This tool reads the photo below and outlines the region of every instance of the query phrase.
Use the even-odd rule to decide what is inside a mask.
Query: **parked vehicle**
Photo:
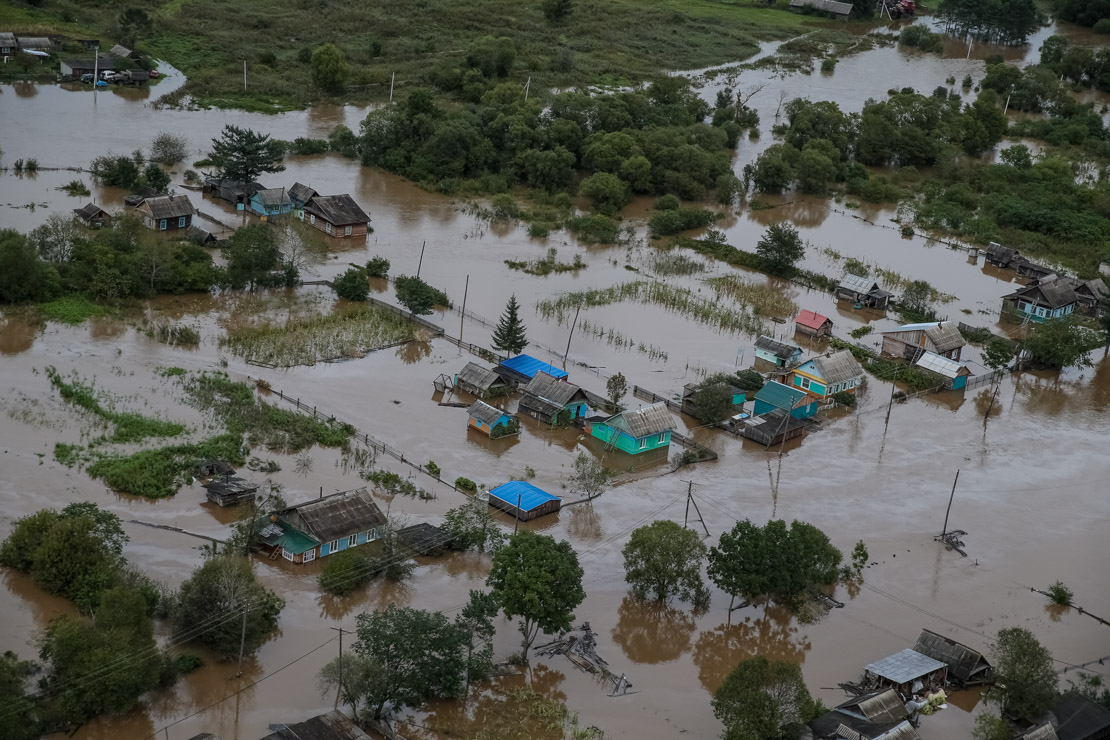
[[[122,78],[117,72],[110,70],[106,70],[101,72],[101,80],[108,82],[118,82],[122,80]]]
[[[80,76],[80,81],[83,83],[94,83],[94,75],[91,73],[85,73]]]
[[[149,73],[150,78],[157,78],[161,76],[160,72],[158,70],[152,69]]]

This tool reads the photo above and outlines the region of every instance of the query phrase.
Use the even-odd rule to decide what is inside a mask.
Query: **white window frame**
[[[312,549],[304,553],[302,559],[302,563],[307,563],[312,561],[316,559],[316,550]]]
[[[373,528],[367,531],[367,542],[375,541],[380,538],[380,533],[378,528]]]
[[[353,231],[353,226],[349,225],[348,225],[344,227],[344,236],[348,236],[352,235]]]
[[[348,548],[352,548],[357,546],[358,544],[357,534],[352,534],[347,538]]]
[[[799,386],[807,391],[810,387],[810,379],[804,376],[799,376],[801,381],[801,386]]]
[[[159,230],[163,230],[163,231],[167,229],[167,220],[165,219],[160,219],[159,224]]]
[[[310,214],[310,224],[315,225],[316,221],[316,217],[315,214]]]
[[[660,433],[658,437],[658,444],[662,444],[666,441],[665,436],[666,438],[666,433]]]
[[[287,549],[283,548],[282,553],[283,558],[291,562],[293,561],[294,556],[292,552]]]
[[[329,555],[334,554],[339,551],[339,540],[337,539],[329,543],[328,548],[329,546]]]
[[[186,226],[186,218],[185,216],[181,216],[178,220],[178,228],[185,228]]]
[[[329,222],[325,222],[325,230],[329,235],[333,234],[334,230],[333,225]]]
[[[646,437],[644,438],[640,438],[639,441],[639,448],[642,449],[646,449],[647,445],[647,439]]]

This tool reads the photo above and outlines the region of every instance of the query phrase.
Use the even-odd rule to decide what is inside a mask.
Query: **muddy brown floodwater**
[[[103,318],[75,327],[37,322],[17,313],[0,318],[0,535],[15,519],[48,506],[89,499],[121,515],[131,539],[125,554],[155,578],[179,585],[201,560],[201,540],[129,522],[173,525],[210,537],[224,537],[230,514],[205,504],[201,488],[187,485],[172,499],[148,501],[115,494],[52,458],[55,441],[77,443],[95,427],[52,394],[42,368],[78,371],[125,406],[189,423],[197,434],[205,421],[181,402],[179,387],[154,373],[162,365],[261,377],[273,387],[354,424],[420,462],[435,460],[448,480],[465,476],[491,486],[534,469],[534,482],[559,494],[575,457],[582,450],[601,457],[622,475],[593,505],[572,507],[528,525],[576,547],[588,596],[576,613],[599,633],[599,652],[638,692],[610,699],[605,688],[561,658],[535,661],[527,674],[484,685],[467,705],[439,701],[412,716],[406,735],[467,737],[498,712],[498,700],[525,681],[544,696],[564,700],[584,725],[597,725],[613,738],[714,737],[719,731],[708,697],[739,659],[755,654],[799,662],[811,691],[830,705],[843,698],[834,686],[858,678],[862,665],[911,645],[922,627],[987,650],[991,636],[1002,626],[1029,627],[1052,652],[1060,669],[1110,655],[1110,630],[1072,610],[1057,613],[1030,589],[1063,579],[1086,609],[1110,614],[1110,589],[1103,565],[1110,554],[1110,363],[1100,351],[1093,370],[1022,374],[1004,380],[993,413],[985,426],[986,389],[927,397],[895,405],[886,423],[890,386],[870,379],[860,396],[860,411],[823,419],[822,429],[778,452],[699,427],[683,416],[679,426],[719,453],[719,460],[670,472],[664,459],[638,461],[607,452],[570,430],[548,430],[526,418],[520,437],[492,442],[466,431],[465,410],[437,405],[431,381],[472,359],[441,338],[333,364],[275,370],[246,365],[217,345],[226,326],[328,309],[333,294],[321,288],[274,292],[258,296],[162,297],[117,318]],[[637,243],[622,247],[585,247],[563,232],[538,241],[524,227],[491,225],[399,178],[332,156],[291,158],[286,172],[269,180],[352,194],[372,213],[374,232],[365,245],[348,245],[315,270],[326,278],[377,253],[391,259],[394,274],[415,272],[421,242],[428,242],[421,274],[460,304],[468,275],[467,309],[476,314],[463,323],[455,310],[428,317],[454,335],[486,345],[491,329],[479,317],[496,318],[510,291],[524,302],[532,353],[552,361],[566,348],[569,327],[534,314],[534,303],[566,291],[649,278],[654,247],[642,237],[649,202],[632,203],[625,216],[640,229]],[[337,650],[333,625],[353,629],[357,613],[396,603],[454,614],[470,589],[481,587],[490,559],[474,552],[421,560],[413,577],[401,586],[377,582],[345,599],[320,594],[315,578],[320,564],[296,567],[283,562],[256,562],[260,578],[287,602],[277,631],[236,679],[234,666],[211,662],[125,717],[103,717],[78,730],[78,740],[156,735],[178,740],[206,730],[227,739],[254,739],[267,731],[269,724],[297,721],[332,707],[315,689],[315,673]],[[727,614],[727,596],[714,591],[711,608],[695,615],[684,603],[664,608],[630,601],[619,552],[633,528],[663,517],[682,522],[690,480],[712,541],[742,517],[799,519],[821,527],[843,551],[865,539],[872,560],[861,585],[836,589],[845,605],[814,625],[799,624],[787,611],[753,607]],[[0,145],[8,158],[37,157],[43,167],[84,166],[101,151],[129,152],[163,128],[187,135],[192,161],[227,122],[267,131],[280,139],[324,135],[338,122],[356,128],[366,110],[322,106],[305,112],[261,116],[231,111],[157,111],[146,104],[183,81],[174,74],[146,94],[98,93],[63,86],[0,86]],[[846,209],[828,200],[784,198],[776,209],[728,213],[721,223],[731,243],[747,249],[770,222],[789,218],[811,243],[804,263],[813,269],[838,275],[840,261],[852,256],[912,278],[923,278],[956,298],[944,308],[954,318],[997,328],[999,296],[1009,291],[1014,276],[921,237],[904,239],[889,226],[889,208]],[[581,319],[634,340],[631,349],[580,330],[570,343],[570,379],[603,393],[606,376],[619,372],[664,396],[679,393],[684,382],[752,363],[751,335],[722,333],[662,307],[629,303],[587,309]],[[925,91],[949,76],[982,75],[983,58],[994,50],[951,40],[941,57],[892,46],[845,57],[833,73],[794,76],[744,70],[739,86],[769,82],[755,101],[763,133],[757,142],[744,142],[736,160],[737,171],[770,143],[778,95],[832,98],[848,111],[884,94],[892,76]],[[82,176],[103,205],[121,205],[122,193],[89,183],[87,175],[41,170],[36,176],[0,172],[0,225],[26,231],[53,211],[84,204],[54,189]],[[43,594],[27,577],[5,571],[0,592],[0,649],[34,657],[34,639],[51,618],[73,610],[67,602]],[[879,331],[896,325],[893,318],[837,304],[829,295],[706,261],[707,272],[665,280],[714,300],[702,277],[734,273],[830,316],[841,335],[868,322]],[[359,485],[342,455],[333,450],[312,449],[313,470],[302,478],[290,454],[259,453],[282,464],[275,476],[293,501]],[[380,503],[412,520],[435,522],[462,497],[388,458],[377,461],[436,492],[434,502],[397,499]],[[968,737],[979,694],[962,691],[920,731],[929,740]],[[198,327],[204,341],[194,350],[174,349],[148,339],[139,329],[144,318],[166,316]],[[506,269],[502,260],[538,257],[556,245],[562,262],[581,254],[588,267],[573,274],[532,277]],[[953,475],[960,473],[950,525],[967,531],[968,558],[946,551],[932,539],[941,528]],[[1026,48],[1003,52],[1027,64],[1055,30],[1090,41],[1076,29],[1042,29]],[[517,651],[517,630],[498,621],[497,656]],[[206,214],[233,225],[243,218],[218,204],[192,196]],[[764,319],[762,332],[786,334],[792,325]],[[712,99],[722,79],[707,80],[701,93]],[[72,136],[72,120],[82,119],[81,137]],[[375,295],[390,299],[387,285],[375,285]]]

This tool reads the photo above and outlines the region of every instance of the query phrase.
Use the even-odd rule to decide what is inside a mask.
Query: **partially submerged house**
[[[289,188],[288,193],[295,211],[301,211],[310,199],[318,195],[316,191],[310,187],[299,182],[295,182],[294,185]]]
[[[1084,280],[1073,280],[1073,286],[1077,299],[1077,310],[1096,317],[1102,313],[1101,307],[1103,302],[1110,297],[1110,290],[1100,278]]]
[[[960,390],[966,387],[967,381],[971,374],[970,369],[963,363],[942,356],[932,352],[924,352],[914,361],[913,365],[943,377],[946,381],[944,385],[949,390]]]
[[[370,217],[354,200],[349,194],[327,196],[315,195],[303,206],[303,216],[309,223],[330,236],[338,238],[365,238],[369,231]]]
[[[985,259],[988,263],[1001,268],[1008,268],[1012,267],[1015,261],[1021,258],[1020,252],[1016,249],[1004,246],[995,242],[990,242],[988,247],[984,252]]]
[[[194,224],[187,228],[185,233],[185,237],[192,242],[201,246],[209,246],[217,241],[216,237],[210,232],[197,226]]]
[[[496,388],[507,388],[507,384],[495,371],[472,362],[468,362],[464,367],[455,377],[455,386],[478,397],[484,397]]]
[[[836,297],[850,301],[857,306],[882,310],[888,307],[893,294],[881,288],[877,282],[870,278],[848,273],[839,282],[835,292]]]
[[[201,485],[206,491],[206,496],[209,501],[223,507],[231,506],[251,499],[258,489],[259,485],[243,478],[229,474],[225,474],[214,478]]]
[[[60,72],[63,79],[71,80],[78,79],[85,74],[92,74],[107,71],[115,71],[123,66],[116,57],[107,55],[96,57],[73,57],[60,60]]]
[[[853,8],[852,2],[840,2],[836,0],[791,0],[789,7],[796,10],[805,9],[818,11],[845,20],[847,20]]]
[[[1059,740],[1110,740],[1110,710],[1080,693],[1070,692],[1059,695],[1053,703],[1050,720],[1055,719],[1052,724]]]
[[[81,208],[73,209],[76,218],[82,225],[92,228],[99,228],[104,226],[108,221],[110,214],[105,210],[94,203],[90,202]]]
[[[179,196],[164,195],[144,199],[136,206],[136,210],[142,215],[144,225],[149,229],[160,231],[184,230],[191,226],[195,210],[187,196]]]
[[[697,393],[702,387],[703,383],[691,383],[684,385],[681,403],[681,411],[694,416],[696,410],[695,398]],[[738,412],[742,411],[743,406],[747,399],[747,391],[733,385],[729,384],[728,388],[731,394],[731,400],[734,412]]]
[[[947,664],[908,648],[865,666],[864,683],[881,687],[891,687],[906,698],[933,687],[943,687],[947,676]]]
[[[569,377],[567,372],[550,364],[526,354],[522,354],[515,357],[505,359],[499,363],[496,372],[508,382],[514,385],[528,384],[538,373],[542,372],[557,379],[565,379]]]
[[[786,410],[775,408],[764,413],[743,421],[740,427],[740,433],[743,437],[754,441],[768,447],[786,442],[791,439],[803,436],[806,432],[807,424],[803,420],[789,414]]]
[[[281,557],[295,563],[304,563],[379,539],[386,519],[365,487],[354,490],[336,493],[290,507],[273,515],[270,522],[259,533],[260,544],[270,552],[271,558]]]
[[[249,198],[250,210],[262,217],[263,221],[276,216],[290,214],[293,209],[293,202],[286,189],[282,188],[268,188],[257,190]]]
[[[948,679],[962,686],[972,686],[988,682],[992,676],[992,666],[981,653],[949,638],[924,628],[913,649],[917,652],[945,663],[948,668]]]
[[[589,408],[588,398],[583,390],[578,386],[540,371],[525,386],[518,408],[518,412],[532,417],[546,424],[554,424],[558,422],[568,422],[580,417],[585,417]]]
[[[278,723],[269,725],[273,731],[259,740],[371,740],[371,736],[363,731],[340,711],[336,710],[296,723]]]
[[[791,367],[802,357],[802,351],[799,347],[775,340],[773,337],[759,336],[754,343],[756,357],[779,367]]]
[[[882,355],[904,359],[912,362],[924,352],[931,352],[953,360],[959,360],[966,341],[959,331],[955,323],[946,321],[906,324],[893,330],[882,333]]]
[[[254,193],[265,188],[259,182],[247,182],[228,180],[218,177],[208,177],[203,184],[203,191],[234,205],[238,211],[246,210]]]
[[[819,338],[824,337],[832,336],[833,323],[831,319],[823,315],[810,310],[801,310],[795,320],[796,333]]]
[[[821,399],[826,398],[840,392],[854,392],[863,381],[864,370],[849,350],[842,350],[832,354],[813,358],[794,368],[788,376],[789,384]]]
[[[665,402],[658,402],[640,408],[627,410],[601,421],[588,422],[588,433],[615,449],[630,454],[638,454],[669,447],[671,432],[675,427],[674,420]]]
[[[432,555],[440,552],[451,542],[452,536],[444,530],[428,523],[420,523],[397,530],[397,538],[406,548],[419,555]]]
[[[847,740],[851,738],[909,738],[917,735],[902,735],[900,730],[894,732],[904,724],[908,725],[908,713],[904,703],[893,689],[887,688],[854,697],[811,721],[809,726],[818,740]]]
[[[773,381],[767,381],[755,395],[753,409],[754,414],[763,415],[775,410],[781,410],[787,412],[796,419],[805,419],[814,416],[818,410],[818,402],[804,390]]]
[[[482,401],[478,400],[468,408],[468,428],[473,429],[487,436],[496,437],[504,436],[509,433],[512,426],[512,416],[505,411],[492,406]]]
[[[1078,297],[1069,279],[1052,274],[1023,287],[1003,297],[1003,310],[1015,313],[1018,318],[1040,322],[1069,315],[1076,311]]]
[[[488,494],[489,505],[506,512],[520,521],[528,521],[544,515],[557,512],[561,506],[561,499],[525,481],[511,481],[490,490]]]
[[[15,55],[18,50],[18,43],[14,34],[10,32],[0,32],[0,56],[6,57]]]

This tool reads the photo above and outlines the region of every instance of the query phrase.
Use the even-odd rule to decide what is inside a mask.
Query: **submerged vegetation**
[[[525,261],[504,260],[505,264],[512,270],[519,270],[531,275],[544,276],[553,273],[559,273],[575,271],[583,269],[588,266],[580,254],[576,254],[573,263],[562,263],[557,260],[558,254],[556,248],[549,248],[544,257],[537,260]]]
[[[750,282],[736,275],[727,275],[708,279],[704,281],[720,295],[727,296],[742,304],[751,306],[754,314],[780,317],[791,317],[797,314],[798,306],[793,300],[770,287]]]
[[[53,366],[47,366],[46,373],[52,385],[56,388],[63,399],[83,409],[113,425],[113,432],[107,441],[115,443],[126,443],[137,442],[149,437],[175,437],[186,431],[184,425],[148,417],[132,412],[121,412],[111,408],[106,408],[99,398],[94,387],[82,381],[75,375],[69,380],[64,379]]]

